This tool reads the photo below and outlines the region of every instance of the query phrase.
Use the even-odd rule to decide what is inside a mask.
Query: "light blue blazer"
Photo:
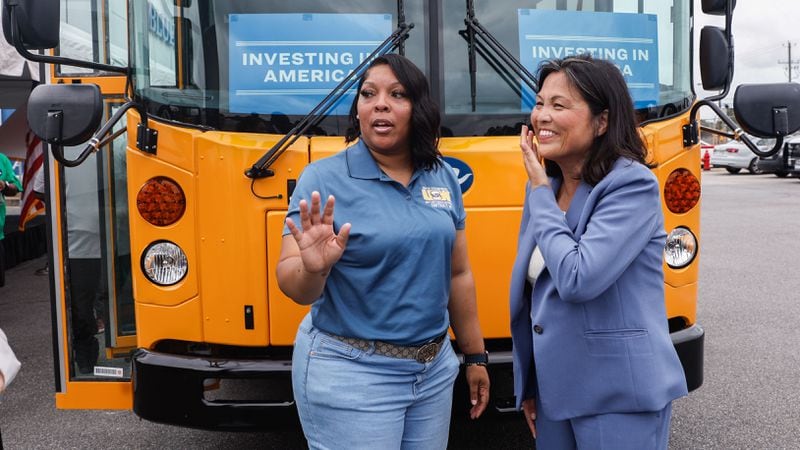
[[[561,180],[551,179],[551,187],[541,186],[533,190],[527,189],[517,251],[510,287],[511,326],[513,345],[515,392],[518,409],[523,399],[539,396],[545,417],[554,420],[609,413],[655,411],[663,409],[669,401],[687,394],[685,376],[669,336],[666,316],[662,256],[666,237],[657,180],[652,172],[642,164],[620,157],[606,177],[593,187],[582,181],[565,216],[554,199]],[[531,254],[537,244],[547,266],[538,277],[530,299],[523,295]]]

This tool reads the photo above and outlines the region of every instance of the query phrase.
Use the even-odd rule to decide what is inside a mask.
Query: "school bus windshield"
[[[356,0],[345,2],[332,2],[317,0],[266,0],[224,1],[189,2],[187,7],[178,7],[172,2],[131,2],[131,48],[135,94],[144,98],[149,113],[159,118],[226,131],[246,131],[284,134],[289,131],[294,123],[306,114],[362,60],[397,27],[400,14],[397,0]],[[400,3],[406,21],[416,26],[405,44],[405,53],[425,70],[427,29],[423,0],[407,0]],[[345,116],[352,96],[345,96],[331,115],[314,130],[315,134],[342,135],[346,126]]]
[[[429,75],[433,91],[442,106],[444,136],[516,135],[532,104],[533,93],[514,72],[478,42],[471,53],[464,20],[467,15],[464,0],[445,0],[438,5],[424,0],[358,0],[338,3],[319,0],[266,0],[232,1],[189,2],[184,8],[167,1],[131,2],[131,49],[135,95],[144,102],[149,113],[158,118],[208,129],[285,134],[402,22],[415,24],[402,50]],[[639,0],[558,0],[494,2],[475,0],[474,15],[502,46],[534,73],[539,61],[586,52],[614,61],[626,76],[641,122],[666,117],[687,110],[694,98],[691,86],[690,4],[688,0],[657,1]],[[346,116],[353,93],[349,93],[310,134],[343,135],[347,127]],[[470,57],[476,61],[475,70],[470,72]],[[436,16],[443,26],[428,23]]]

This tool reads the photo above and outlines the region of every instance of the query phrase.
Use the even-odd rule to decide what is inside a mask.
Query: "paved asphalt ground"
[[[703,205],[698,318],[706,331],[705,383],[701,388],[675,403],[670,448],[677,449],[800,449],[800,326],[800,277],[798,273],[800,213],[800,179],[778,179],[771,175],[731,175],[717,169],[703,174]],[[44,258],[21,264],[7,273],[8,284],[0,290],[0,325],[8,334],[24,368],[7,393],[0,397],[0,426],[5,449],[118,448],[256,448],[292,449],[305,447],[301,433],[296,429],[257,433],[220,433],[171,427],[142,421],[129,411],[72,411],[55,409],[47,278],[34,276],[34,271],[44,265]],[[476,425],[457,420],[451,435],[451,448],[502,449],[534,448],[520,417],[501,420],[481,420]]]

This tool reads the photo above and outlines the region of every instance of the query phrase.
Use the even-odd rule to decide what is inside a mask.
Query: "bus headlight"
[[[671,231],[667,237],[664,249],[664,258],[668,265],[673,268],[681,268],[691,264],[697,253],[697,241],[695,236],[689,229],[682,227],[677,227]]]
[[[142,270],[148,279],[154,283],[163,286],[174,285],[183,279],[187,272],[188,266],[186,255],[178,245],[168,241],[159,241],[151,244],[146,248],[141,261]]]

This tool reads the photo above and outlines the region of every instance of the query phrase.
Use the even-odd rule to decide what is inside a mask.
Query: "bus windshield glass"
[[[623,72],[633,98],[640,122],[669,116],[688,109],[694,97],[691,87],[691,20],[689,0],[506,0],[500,8],[498,2],[487,0],[474,0],[474,16],[489,33],[533,74],[542,61],[588,53],[614,62]],[[486,135],[519,133],[520,119],[526,121],[535,97],[530,88],[479,39],[475,40],[475,70],[471,74],[469,62],[469,34],[464,31],[464,0],[443,0],[443,108],[454,135]]]
[[[422,0],[353,0],[345,2],[310,0],[231,0],[178,3],[164,0],[131,2],[131,31],[134,91],[137,98],[144,102],[149,113],[158,118],[212,129],[284,134],[316,105],[395,30],[402,18],[415,25],[414,32],[405,43],[405,53],[424,69],[426,26]],[[347,114],[354,95],[351,89],[337,104],[331,113],[312,133],[342,135],[347,127]]]
[[[526,120],[535,95],[513,67],[480,39],[471,39],[465,24],[468,3],[474,4],[471,13],[497,43],[534,74],[541,61],[587,53],[613,61],[625,76],[641,123],[684,113],[695,98],[691,86],[691,10],[689,0],[475,0],[469,3],[464,0],[352,0],[347,2],[314,0],[248,0],[185,2],[152,0],[130,3],[131,55],[134,93],[154,118],[210,129],[285,134],[403,22],[415,24],[404,44],[404,53],[430,77],[433,94],[439,99],[443,117],[443,136],[514,135]],[[340,135],[346,132],[348,108],[354,94],[351,90],[309,134]]]

